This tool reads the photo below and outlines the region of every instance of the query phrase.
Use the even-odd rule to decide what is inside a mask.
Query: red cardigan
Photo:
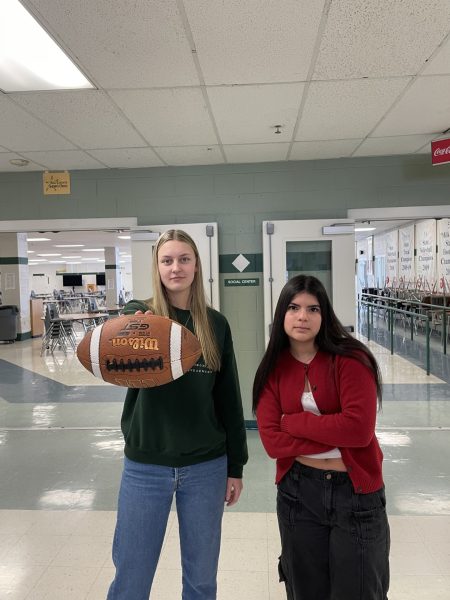
[[[256,413],[259,432],[263,444],[270,457],[277,459],[276,484],[288,472],[297,456],[322,452],[338,447],[356,493],[368,493],[376,491],[383,486],[382,471],[383,455],[375,435],[377,404],[376,384],[372,371],[356,359],[328,354],[319,351],[308,365],[298,362],[287,349],[280,356],[262,392]],[[306,374],[321,416],[302,410],[301,399],[304,388]]]

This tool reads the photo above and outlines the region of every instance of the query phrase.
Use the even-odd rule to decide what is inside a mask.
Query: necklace
[[[191,314],[189,311],[189,314],[184,324],[184,327],[187,327],[188,324],[191,319]]]

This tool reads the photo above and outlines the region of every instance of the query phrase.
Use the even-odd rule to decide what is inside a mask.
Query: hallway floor
[[[36,339],[0,346],[0,598],[11,600],[105,600],[107,589],[113,575],[111,548],[117,495],[123,455],[119,423],[124,390],[98,381],[83,369],[72,352],[65,356],[61,351],[39,357],[41,340]],[[413,357],[392,356],[383,346],[371,341],[369,345],[379,359],[384,381],[384,407],[379,415],[377,432],[385,455],[384,472],[392,536],[390,600],[449,600],[450,593],[450,360],[438,350],[432,350],[432,373],[429,377]],[[239,504],[225,512],[222,549],[219,567],[219,600],[281,600],[286,597],[277,575],[279,544],[275,509],[274,463],[263,451],[256,431],[248,431],[250,460],[245,470],[244,491]],[[151,598],[155,600],[179,600],[182,594],[176,514],[172,512]]]

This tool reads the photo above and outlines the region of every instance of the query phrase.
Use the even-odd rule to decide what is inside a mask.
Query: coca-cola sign
[[[431,146],[432,162],[433,165],[450,163],[450,138],[430,142]]]

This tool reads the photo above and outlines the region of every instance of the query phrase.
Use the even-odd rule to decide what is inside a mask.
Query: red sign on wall
[[[450,138],[430,142],[431,143],[432,165],[434,165],[450,163]]]

